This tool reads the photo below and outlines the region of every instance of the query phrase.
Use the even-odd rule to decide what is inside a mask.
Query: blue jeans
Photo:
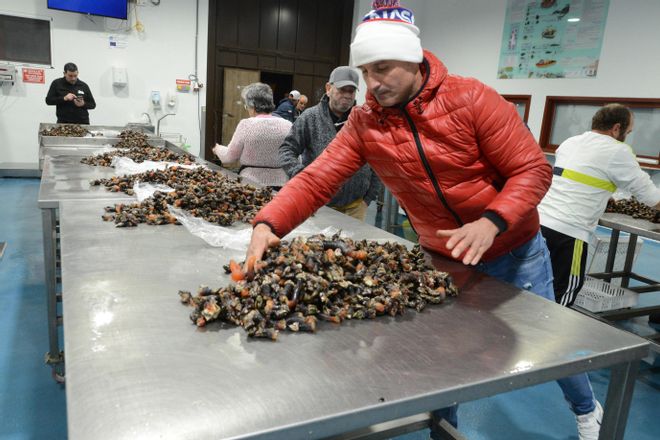
[[[493,277],[512,284],[521,289],[528,290],[555,303],[552,268],[549,252],[540,231],[531,240],[515,249],[507,254],[487,263],[482,262],[477,265],[476,269]],[[589,379],[586,373],[576,375],[561,379],[557,381],[573,412],[577,415],[587,414],[595,409],[595,400]],[[434,411],[433,415],[437,418],[443,418],[457,428],[457,405]]]

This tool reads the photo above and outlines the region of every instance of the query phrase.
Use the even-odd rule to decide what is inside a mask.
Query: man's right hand
[[[268,248],[278,246],[281,240],[273,233],[268,225],[261,223],[254,227],[251,238],[250,244],[249,244],[246,256],[246,262],[253,256],[259,261]]]
[[[76,95],[72,93],[69,93],[63,97],[64,101],[74,101],[72,100],[76,99]]]

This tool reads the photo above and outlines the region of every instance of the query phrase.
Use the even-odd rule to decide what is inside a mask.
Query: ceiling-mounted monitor
[[[128,4],[128,0],[47,0],[47,8],[52,9],[108,17],[127,20]]]

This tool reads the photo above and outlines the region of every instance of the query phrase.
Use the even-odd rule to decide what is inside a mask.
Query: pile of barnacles
[[[140,131],[130,130],[124,130],[119,133],[118,137],[122,139],[119,143],[115,144],[117,148],[128,148],[135,147],[148,146],[148,136]]]
[[[141,202],[126,204],[121,203],[105,207],[105,214],[101,215],[104,221],[114,221],[117,227],[133,227],[143,223],[154,225],[173,224],[180,224],[177,220],[175,216],[170,213],[168,209],[168,195],[161,192],[155,192],[153,196]]]
[[[111,167],[113,158],[116,157],[126,157],[137,163],[141,163],[147,160],[154,161],[173,162],[183,164],[192,164],[196,162],[194,156],[187,154],[180,154],[164,148],[150,145],[146,143],[140,146],[132,146],[128,148],[124,147],[121,140],[116,146],[116,150],[97,155],[83,157],[80,162],[87,165],[98,166]]]
[[[83,137],[90,133],[87,129],[80,125],[76,124],[62,124],[50,128],[42,130],[40,134],[43,136],[53,136],[76,137]]]
[[[631,216],[634,218],[639,219],[647,220],[653,223],[660,223],[660,211],[654,208],[640,202],[634,197],[630,199],[624,199],[617,201],[610,199],[607,205],[606,212],[623,214]]]
[[[163,147],[153,146],[148,143],[148,136],[143,133],[132,130],[125,130],[118,134],[121,140],[114,145],[115,150],[107,153],[85,157],[81,159],[81,163],[96,166],[110,167],[114,157],[126,157],[131,159],[137,163],[141,163],[147,160],[154,161],[173,162],[183,164],[191,164],[195,163],[195,157],[189,154],[179,154]]]
[[[190,169],[174,166],[163,170],[155,170],[137,174],[94,180],[90,185],[103,185],[111,191],[116,192],[120,191],[130,195],[134,193],[133,184],[138,181],[142,182],[164,184],[174,189],[167,193],[156,191],[153,196],[139,203],[119,204],[105,208],[106,213],[101,217],[107,221],[114,221],[118,227],[136,226],[140,223],[155,224],[179,224],[168,210],[168,205],[188,211],[191,215],[222,226],[228,226],[238,221],[249,223],[260,209],[273,198],[269,188],[260,188],[241,183],[239,179],[233,180],[218,172],[201,167]]]
[[[440,304],[449,296],[455,296],[459,293],[450,275],[433,269],[425,260],[423,253],[418,245],[409,251],[404,245],[392,242],[382,243],[364,240],[356,241],[334,235],[329,239],[321,234],[307,238],[299,237],[290,242],[283,241],[279,247],[269,249],[262,260],[248,259],[245,268],[232,260],[225,268],[235,283],[215,290],[202,285],[194,297],[189,291],[179,291],[181,302],[194,308],[189,318],[200,327],[217,320],[244,327],[249,336],[276,340],[281,330],[315,332],[319,319],[338,324],[347,319],[372,319],[381,315],[400,316],[408,307],[420,312],[429,304]]]

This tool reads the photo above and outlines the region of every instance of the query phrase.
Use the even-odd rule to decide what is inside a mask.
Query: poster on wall
[[[609,0],[507,0],[507,5],[498,70],[498,79],[533,78],[589,78],[596,77],[609,6]]]

